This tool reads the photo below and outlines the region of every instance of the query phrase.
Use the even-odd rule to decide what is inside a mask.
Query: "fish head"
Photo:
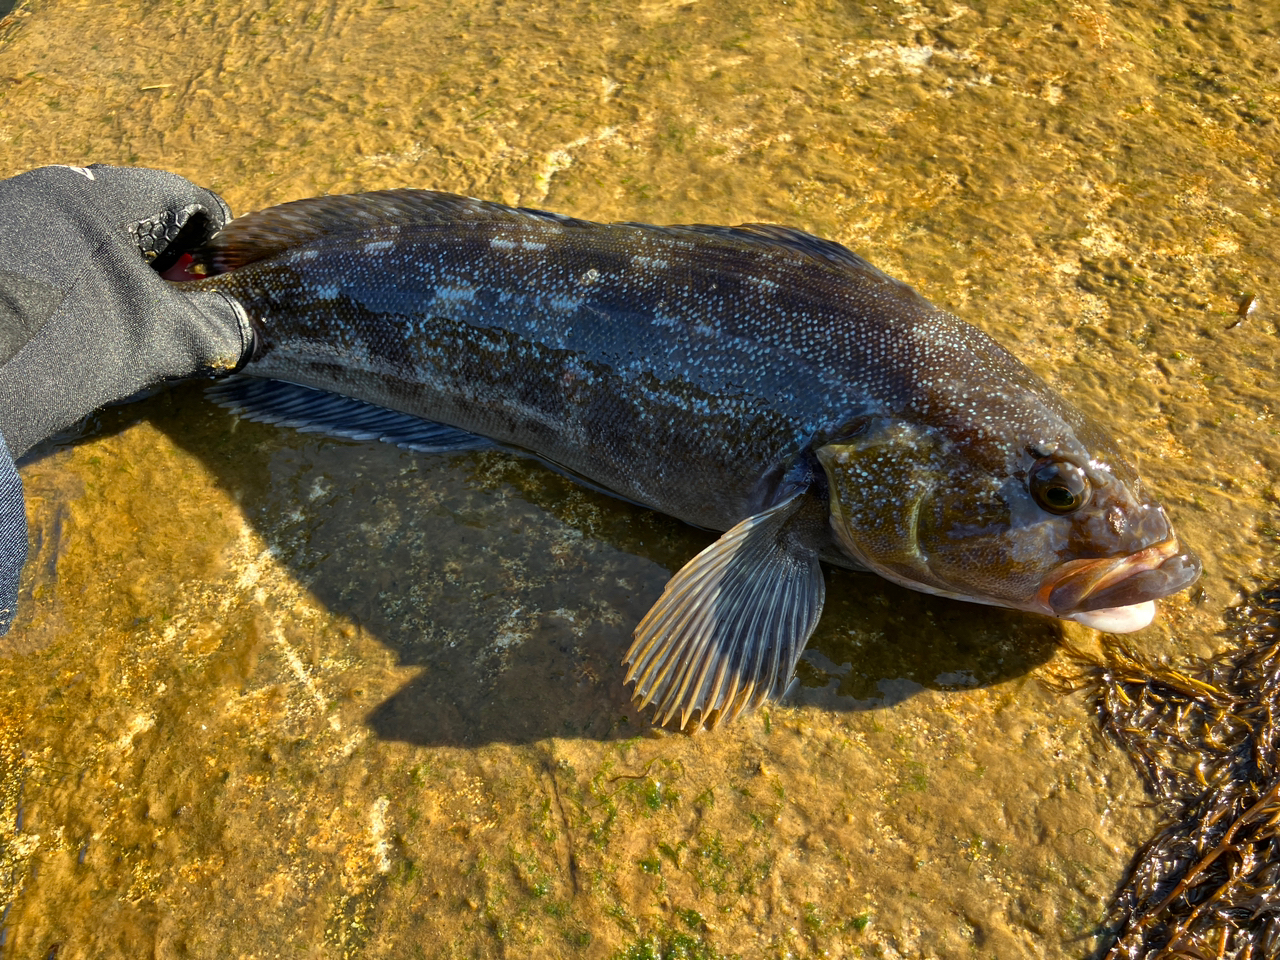
[[[1102,430],[1072,411],[1071,422],[1053,413],[1036,419],[1037,429],[1019,429],[995,416],[979,430],[893,418],[866,418],[846,435],[816,448],[828,482],[831,526],[842,549],[860,565],[902,585],[929,593],[1039,613],[1118,633],[1142,629],[1154,618],[1155,600],[1188,587],[1200,574],[1200,560],[1183,548],[1162,505],[1146,497],[1139,477]]]

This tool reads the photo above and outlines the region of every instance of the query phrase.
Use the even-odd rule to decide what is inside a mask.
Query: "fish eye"
[[[1090,485],[1087,477],[1081,468],[1069,462],[1044,457],[1033,466],[1028,476],[1028,488],[1037,504],[1050,513],[1062,515],[1076,511],[1089,501]]]

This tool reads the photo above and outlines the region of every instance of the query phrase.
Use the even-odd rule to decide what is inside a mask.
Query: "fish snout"
[[[1173,526],[1162,504],[1149,502],[1137,504],[1116,500],[1091,515],[1080,519],[1071,542],[1077,556],[1085,558],[1112,557],[1137,553],[1149,546],[1163,543],[1175,536]]]
[[[1182,549],[1176,536],[1170,535],[1166,539],[1126,556],[1072,561],[1060,566],[1041,586],[1040,599],[1049,612],[1060,618],[1077,620],[1092,625],[1112,622],[1108,616],[1087,616],[1092,612],[1113,611],[1149,603],[1188,588],[1201,574],[1201,561],[1192,551]]]

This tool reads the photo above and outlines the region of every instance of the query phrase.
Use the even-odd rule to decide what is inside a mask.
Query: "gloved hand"
[[[95,165],[87,168],[48,166],[0,182],[0,634],[7,632],[16,600],[18,574],[25,560],[27,540],[20,482],[11,462],[50,434],[71,425],[96,408],[167,380],[233,372],[251,352],[252,332],[244,311],[235,301],[219,293],[186,294],[158,274],[215,233],[231,216],[222,199],[173,174],[152,170]]]

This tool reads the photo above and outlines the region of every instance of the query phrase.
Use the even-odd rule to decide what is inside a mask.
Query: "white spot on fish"
[[[434,300],[438,302],[453,303],[470,303],[476,299],[476,290],[472,285],[442,285],[436,288]]]
[[[382,251],[392,248],[394,245],[393,241],[387,240],[380,240],[378,241],[370,241],[364,244],[364,251]]]
[[[581,274],[578,278],[579,285],[589,285],[594,283],[599,279],[600,275],[599,271],[595,268],[590,268]]]
[[[563,294],[554,294],[545,298],[545,303],[553,310],[566,312],[578,309],[583,303],[582,298]]]
[[[633,255],[630,260],[630,265],[634,268],[640,271],[663,270],[667,269],[671,266],[668,260],[661,258],[642,255]]]
[[[516,241],[504,236],[495,236],[489,240],[491,248],[508,251],[517,249],[519,245]]]

